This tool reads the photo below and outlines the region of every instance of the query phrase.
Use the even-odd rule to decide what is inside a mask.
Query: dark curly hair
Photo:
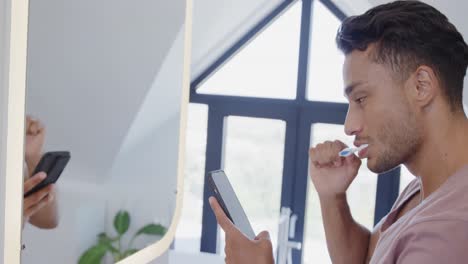
[[[432,68],[440,81],[446,97],[453,111],[463,110],[462,96],[463,92],[463,80],[466,73],[468,62],[468,47],[462,36],[453,24],[449,22],[446,16],[430,5],[417,1],[397,1],[372,8],[362,15],[349,17],[344,20],[337,33],[336,40],[339,49],[343,51],[346,55],[355,50],[365,51],[371,43],[375,48],[371,54],[372,60],[390,66],[396,77],[401,81],[407,80],[410,74],[416,70],[419,65],[426,65]]]

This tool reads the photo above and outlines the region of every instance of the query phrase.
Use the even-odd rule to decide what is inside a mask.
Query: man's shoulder
[[[460,260],[468,258],[468,252],[465,247],[468,243],[468,222],[466,219],[448,218],[434,218],[432,219],[420,219],[406,226],[405,230],[400,235],[396,247],[396,253],[397,263],[460,263]]]
[[[444,230],[450,231],[452,228],[456,228],[460,231],[468,231],[468,217],[464,216],[468,214],[460,215],[447,215],[439,214],[437,215],[426,216],[424,215],[416,215],[405,227],[402,233],[413,233],[420,234],[425,232],[429,233],[438,232]]]
[[[465,169],[458,172],[447,180],[443,185],[428,197],[419,205],[421,208],[416,216],[415,223],[430,221],[468,221],[468,170]]]
[[[399,207],[403,204],[407,202],[413,195],[416,192],[420,189],[419,179],[415,178],[407,185],[399,195],[395,201],[392,207],[392,210],[394,210]]]

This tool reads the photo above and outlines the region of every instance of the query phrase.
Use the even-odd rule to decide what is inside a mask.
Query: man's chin
[[[394,169],[400,165],[400,164],[395,165],[393,164],[387,164],[380,162],[380,163],[375,159],[368,158],[367,161],[367,166],[370,171],[377,174],[382,174],[390,171]]]

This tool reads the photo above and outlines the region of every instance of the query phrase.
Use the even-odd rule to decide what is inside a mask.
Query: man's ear
[[[411,101],[415,104],[422,108],[423,108],[431,104],[431,103],[439,92],[439,82],[436,76],[434,71],[428,66],[423,65],[418,67],[411,77],[411,84],[410,93]]]

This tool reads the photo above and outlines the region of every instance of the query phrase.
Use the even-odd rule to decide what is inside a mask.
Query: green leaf
[[[81,264],[100,264],[102,259],[106,253],[107,249],[107,247],[101,243],[90,248],[83,253],[80,258],[78,263]]]
[[[112,252],[113,253],[119,253],[119,252],[112,244],[112,242],[118,240],[118,236],[117,238],[112,238],[108,237],[106,233],[100,233],[98,236],[98,243],[106,246],[108,250]]]
[[[130,217],[128,212],[126,211],[119,211],[116,215],[114,219],[114,226],[119,235],[122,235],[128,230],[130,222]]]
[[[109,237],[108,236],[106,233],[101,233],[99,234],[98,235],[98,241],[99,243],[112,242],[111,238]]]
[[[102,244],[106,246],[108,250],[112,252],[113,254],[118,253],[119,253],[119,250],[116,248],[110,243],[104,243],[106,244]]]
[[[106,233],[100,233],[98,236],[98,241],[101,242],[107,242],[111,243],[117,241],[118,241],[119,237],[118,236],[114,238],[109,237]]]
[[[139,250],[137,249],[130,249],[126,251],[125,251],[123,255],[124,258],[129,256],[137,252]]]
[[[137,236],[141,234],[153,235],[157,235],[162,236],[167,232],[167,229],[163,226],[159,224],[155,224],[151,223],[153,224],[149,224],[143,227],[137,232],[135,236]]]

